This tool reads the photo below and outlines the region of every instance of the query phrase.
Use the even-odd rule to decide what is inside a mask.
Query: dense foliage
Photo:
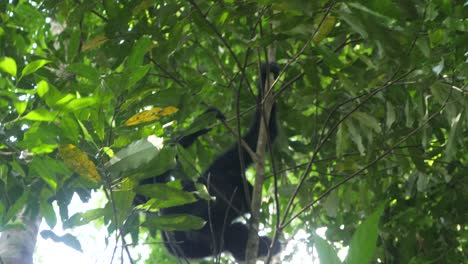
[[[140,215],[133,209],[132,200],[137,192],[153,193],[152,210],[190,201],[194,197],[177,189],[177,182],[171,187],[157,186],[151,190],[136,188],[138,180],[177,167],[177,178],[198,176],[212,159],[236,140],[234,135],[213,117],[195,119],[209,106],[216,106],[226,115],[231,126],[244,132],[252,113],[258,66],[272,47],[276,49],[275,57],[283,70],[276,88],[281,135],[267,162],[268,177],[263,187],[264,199],[261,222],[293,247],[305,242],[311,255],[315,245],[322,263],[340,263],[336,249],[349,246],[347,263],[461,263],[467,259],[468,237],[468,189],[467,46],[468,41],[467,6],[459,1],[429,0],[395,1],[386,0],[356,1],[158,1],[140,0],[104,1],[64,0],[14,0],[0,2],[0,230],[18,227],[15,217],[22,208],[42,215],[51,229],[60,217],[67,229],[99,220],[107,227],[110,239],[118,239],[131,256],[133,243],[143,244],[160,240],[157,236],[147,241],[138,240],[138,233],[164,229],[199,228],[201,222],[191,218],[167,219]],[[109,201],[106,206],[69,216],[67,206],[75,193],[86,201],[92,189],[103,189]],[[207,126],[214,129],[187,151],[168,143],[176,137]],[[169,259],[160,243],[152,243],[151,263]],[[79,249],[79,237],[54,237],[53,232],[43,232],[43,236],[53,237]],[[293,236],[301,230],[309,234],[304,241],[294,241]],[[285,263],[294,257],[295,250],[288,250],[280,257]],[[326,240],[314,234],[318,227],[326,227]],[[60,212],[56,216],[51,201],[56,201]],[[181,157],[178,164],[173,163],[175,154]]]

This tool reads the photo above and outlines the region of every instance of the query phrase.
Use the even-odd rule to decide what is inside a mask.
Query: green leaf
[[[64,107],[66,110],[74,112],[82,109],[91,107],[95,105],[99,102],[97,98],[93,97],[88,97],[84,98],[76,98],[67,103]]]
[[[23,114],[26,109],[27,106],[27,102],[23,101],[19,101],[14,103],[15,108],[19,115]]]
[[[395,121],[396,119],[396,115],[395,110],[393,104],[387,101],[386,106],[386,125],[387,129],[390,129],[392,125]]]
[[[81,121],[77,119],[77,121],[80,127],[86,141],[92,143],[94,144],[92,145],[96,145],[96,143],[95,143],[93,138],[86,127]]]
[[[410,100],[407,100],[405,104],[405,111],[406,123],[406,127],[411,128],[414,122],[414,116],[412,106],[412,104]]]
[[[0,203],[0,232],[4,231],[3,230],[3,227],[6,222],[7,224],[6,218],[5,220],[6,214],[6,208],[4,204],[2,203]]]
[[[147,220],[141,225],[151,230],[164,230],[168,231],[181,230],[179,231],[188,230],[197,230],[202,228],[206,223],[204,219],[196,216],[184,214],[178,215],[164,215],[156,217],[147,218]]]
[[[132,186],[131,181],[127,180],[121,182],[120,189],[113,190],[113,206],[119,210],[117,210],[116,221],[118,222],[118,226],[122,226],[125,221],[129,215],[131,210],[133,209],[133,203],[135,196],[135,192],[131,190]]]
[[[314,233],[313,238],[315,242],[315,247],[317,250],[320,261],[320,263],[335,264],[340,264],[342,263],[340,259],[338,258],[337,253],[334,247],[327,241],[319,236],[315,234]]]
[[[27,201],[29,196],[30,190],[24,190],[20,197],[10,206],[6,215],[5,223],[9,221],[19,213],[21,209],[25,207]]]
[[[345,152],[347,148],[348,144],[346,144],[346,140],[344,139],[346,138],[345,131],[346,129],[344,124],[342,123],[340,124],[339,124],[336,135],[336,154],[338,158],[341,158]]]
[[[457,117],[452,118],[450,126],[450,130],[445,150],[445,161],[452,161],[455,156],[456,156],[457,150],[457,143],[463,133],[460,128],[463,124],[462,113],[458,113]]]
[[[42,59],[41,60],[37,60],[30,63],[23,69],[21,77],[31,74],[35,72],[41,68],[45,65],[51,62],[52,61]]]
[[[100,75],[97,69],[96,68],[89,65],[81,64],[73,64],[67,67],[67,71],[75,73],[79,76],[82,77],[86,78],[95,83],[99,82]]]
[[[352,117],[359,121],[360,125],[366,127],[368,127],[375,131],[376,133],[380,133],[381,131],[380,123],[379,122],[375,117],[368,114],[364,112],[354,112],[352,115]]]
[[[0,164],[0,181],[4,182],[2,183],[7,183],[7,177],[9,170],[7,165],[5,164]]]
[[[47,81],[43,80],[41,80],[37,85],[36,89],[39,96],[42,97],[49,91],[49,85]]]
[[[345,121],[345,123],[350,133],[350,135],[352,140],[356,145],[357,146],[360,153],[363,154],[364,154],[365,150],[365,148],[362,141],[362,137],[360,132],[352,120],[349,119]]]
[[[49,230],[44,230],[40,232],[41,236],[45,239],[50,239],[58,243],[63,243],[68,246],[78,251],[82,252],[81,244],[80,243],[78,239],[74,236],[68,233],[62,236],[60,236],[56,235],[53,231]]]
[[[125,148],[116,153],[114,157],[110,161],[106,163],[106,167],[113,172],[122,172],[130,169],[134,169],[144,164],[146,164],[157,156],[163,147],[163,139],[152,135],[149,137],[135,141]]]
[[[0,60],[0,69],[16,78],[17,71],[17,67],[16,63],[14,59],[9,57],[5,57]]]
[[[351,2],[347,4],[351,7],[361,11],[366,14],[368,14],[378,19],[375,21],[381,21],[382,24],[389,25],[393,24],[395,21],[395,19],[388,17],[373,10],[372,10],[365,6],[359,3],[355,3]]]
[[[31,174],[40,176],[53,190],[57,190],[57,183],[56,174],[59,170],[60,171],[56,165],[58,164],[49,158],[45,157],[44,158],[38,157],[36,157],[29,165]]]
[[[54,121],[56,118],[58,114],[59,113],[50,112],[49,110],[43,109],[38,109],[30,112],[23,117],[25,119],[35,121],[43,121],[47,122]]]
[[[50,189],[45,188],[41,190],[40,199],[40,208],[41,214],[44,218],[47,224],[50,228],[54,228],[57,222],[57,218],[53,207],[49,200],[53,195]]]
[[[196,158],[191,152],[179,145],[177,147],[178,160],[179,162],[182,166],[183,170],[187,176],[192,177],[199,175],[199,171],[197,169],[194,165],[196,160]]]
[[[54,103],[58,106],[63,106],[67,104],[71,101],[76,98],[76,96],[72,94],[67,94],[63,96]]]
[[[427,174],[421,172],[417,172],[417,184],[416,186],[418,191],[420,192],[424,192],[427,190],[429,182],[429,178]]]
[[[151,67],[151,65],[144,65],[146,66],[141,66],[133,68],[129,71],[126,73],[128,77],[127,80],[127,88],[131,88],[132,87],[140,80],[144,77],[145,77]]]
[[[349,252],[347,258],[347,264],[360,264],[371,263],[372,258],[376,249],[376,245],[378,234],[378,226],[380,217],[385,207],[383,204],[378,207],[376,211],[369,216],[357,229],[352,238],[349,247]]]
[[[132,49],[132,51],[127,61],[127,66],[130,67],[134,67],[142,65],[144,56],[148,51],[151,44],[151,39],[147,36],[143,36],[136,42]]]
[[[333,191],[327,196],[325,201],[323,204],[323,206],[326,212],[327,216],[334,217],[336,217],[338,213],[339,207],[339,202],[340,198],[338,197],[338,193],[335,189],[335,191]]]
[[[106,208],[99,208],[95,209],[92,209],[85,212],[76,213],[71,217],[64,223],[64,227],[67,228],[75,227],[85,225],[92,221],[93,221],[106,215],[107,210],[109,209]]]
[[[213,111],[209,111],[202,114],[196,117],[195,119],[187,129],[183,131],[182,136],[190,135],[191,134],[207,128],[213,126],[216,122],[216,115],[217,113]]]
[[[138,186],[135,190],[137,193],[149,198],[154,198],[154,200],[149,202],[144,205],[139,207],[139,209],[157,209],[164,208],[186,204],[195,202],[197,200],[193,194],[173,187],[167,186],[166,184],[158,183],[149,184]]]
[[[323,58],[327,65],[334,68],[343,68],[344,66],[342,62],[340,60],[337,54],[335,53],[325,45],[319,45],[317,46],[317,50],[323,57]]]
[[[364,39],[368,38],[368,34],[364,25],[358,15],[352,12],[347,5],[343,3],[340,10],[339,11],[340,14],[342,19],[355,31],[361,35]]]

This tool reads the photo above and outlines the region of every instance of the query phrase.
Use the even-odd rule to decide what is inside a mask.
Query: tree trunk
[[[36,243],[41,217],[37,216],[31,216],[25,212],[18,214],[18,220],[24,224],[23,229],[17,228],[7,230],[1,233],[0,240],[0,264],[33,264],[33,255]]]

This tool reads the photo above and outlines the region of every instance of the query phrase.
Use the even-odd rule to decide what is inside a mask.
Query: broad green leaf
[[[82,32],[79,28],[75,27],[73,28],[68,28],[69,32],[71,31],[71,33],[67,49],[66,49],[68,53],[67,55],[68,61],[77,61],[75,60],[74,60],[78,53],[79,52],[81,52],[80,47],[82,44]]]
[[[15,108],[19,115],[23,114],[26,109],[27,106],[27,102],[23,101],[19,101],[14,103]]]
[[[66,110],[74,112],[75,111],[82,110],[80,109],[91,107],[95,105],[99,102],[97,98],[93,97],[88,97],[84,98],[76,98],[67,103],[64,107]]]
[[[51,62],[52,61],[42,59],[41,60],[37,60],[32,62],[27,65],[26,66],[22,71],[21,77],[31,74],[35,72],[41,68],[45,65]]]
[[[42,230],[40,233],[43,238],[46,239],[50,239],[58,243],[63,243],[68,246],[75,249],[76,250],[82,252],[82,251],[81,245],[78,239],[74,236],[68,233],[62,236],[60,236],[56,235],[53,231],[49,230]]]
[[[43,121],[47,122],[54,121],[57,117],[58,113],[49,111],[50,110],[42,109],[37,109],[30,112],[23,117],[25,119],[35,121]]]
[[[178,161],[182,166],[183,170],[187,176],[192,177],[194,177],[200,174],[197,169],[194,165],[196,160],[196,157],[189,151],[185,149],[180,145],[177,146]]]
[[[364,39],[368,39],[368,34],[366,30],[366,28],[360,19],[358,14],[352,12],[346,4],[342,4],[339,13],[340,13],[340,17],[355,31],[361,35]]]
[[[56,190],[58,182],[57,184],[56,172],[55,174],[53,170],[52,172],[51,164],[47,158],[43,158],[37,157],[30,163],[29,167],[30,169],[30,174],[37,176],[38,176],[52,188],[52,190]]]
[[[26,174],[23,168],[19,163],[17,160],[15,160],[8,163],[11,168],[11,172],[16,173],[23,177],[26,177]]]
[[[94,144],[95,145],[96,145],[93,138],[87,129],[81,121],[77,119],[77,121],[80,127],[86,141]]]
[[[429,58],[431,54],[431,50],[429,46],[429,41],[427,37],[425,36],[420,36],[422,37],[418,37],[416,41],[416,45],[425,57]]]
[[[89,79],[92,82],[96,83],[99,81],[100,75],[97,69],[96,68],[89,65],[81,64],[73,64],[67,67],[67,71],[75,73],[79,76],[82,77]]]
[[[450,130],[445,150],[445,160],[448,161],[452,161],[455,156],[456,158],[457,148],[457,143],[460,139],[460,136],[462,136],[463,132],[459,131],[462,126],[464,119],[462,119],[462,113],[459,113],[456,117],[452,118],[450,126]]]
[[[386,107],[386,125],[387,129],[390,129],[392,125],[395,121],[396,119],[396,115],[394,107],[392,103],[388,101],[387,100]]]
[[[341,158],[345,152],[347,148],[348,144],[346,144],[345,126],[342,122],[338,127],[336,135],[336,154],[338,158]]]
[[[13,76],[14,77],[16,77],[17,71],[17,67],[16,63],[14,59],[9,57],[5,57],[5,58],[0,59],[0,69],[5,72]]]
[[[350,134],[352,140],[356,145],[357,146],[360,153],[363,154],[365,153],[365,148],[363,144],[362,139],[361,132],[351,119],[349,119],[345,121],[345,123],[346,125]]]
[[[325,208],[326,214],[330,217],[336,217],[339,209],[339,201],[338,192],[335,190],[334,190],[327,196],[325,201],[323,204],[324,210]]]
[[[70,139],[72,143],[78,142],[80,134],[80,128],[78,124],[74,118],[69,116],[65,116],[60,120],[60,124],[59,127],[61,131],[61,133],[60,134],[68,139]]]
[[[0,164],[0,181],[4,182],[2,183],[7,183],[7,175],[9,171],[8,166],[5,164]]]
[[[371,263],[372,258],[376,249],[376,245],[378,234],[378,226],[380,217],[385,207],[384,205],[380,205],[362,224],[360,224],[356,231],[353,235],[349,247],[349,252],[347,258],[347,264],[362,264]]]
[[[112,201],[114,206],[119,209],[117,212],[116,219],[118,223],[118,226],[122,226],[125,221],[133,208],[133,202],[135,197],[135,193],[132,189],[132,184],[128,179],[120,183],[120,188],[113,191],[113,199]]]
[[[317,250],[318,255],[320,260],[320,263],[335,264],[340,264],[342,263],[340,259],[338,258],[337,253],[334,247],[327,241],[319,236],[315,234],[313,235],[313,239],[315,242],[315,247]]]
[[[6,215],[5,221],[7,222],[9,221],[19,213],[22,208],[24,208],[29,197],[30,191],[29,189],[25,190],[24,190],[20,197],[10,206]]]
[[[394,23],[395,21],[395,19],[388,17],[373,10],[372,10],[365,6],[359,3],[354,2],[350,2],[347,4],[351,7],[361,11],[372,16],[379,19],[376,21],[381,21],[382,24],[386,25],[390,25]]]
[[[106,12],[109,16],[110,17],[114,17],[118,14],[119,10],[119,4],[112,0],[104,0],[103,3],[104,9],[105,7]]]
[[[157,155],[148,165],[148,166],[152,173],[151,174],[145,173],[145,174],[141,179],[152,177],[156,175],[160,175],[174,168],[176,165],[175,161],[176,149],[172,144],[168,144],[163,147]]]
[[[164,215],[156,217],[150,217],[141,225],[151,230],[164,230],[168,231],[181,230],[181,231],[186,230],[196,230],[200,229],[205,225],[206,221],[202,218],[192,215],[183,214],[179,215]]]
[[[198,201],[193,194],[182,190],[167,186],[166,184],[158,183],[153,183],[155,184],[150,184],[138,186],[135,190],[137,193],[149,198],[154,198],[154,200],[144,205],[139,207],[139,209],[157,209],[164,208],[181,205]]]
[[[429,182],[429,178],[428,175],[422,172],[418,172],[417,175],[418,176],[417,180],[417,184],[416,186],[418,191],[420,192],[424,192],[427,190]]]
[[[61,106],[68,104],[69,102],[76,98],[76,96],[72,94],[67,94],[63,96],[55,102],[56,105]]]
[[[202,114],[196,117],[195,119],[187,129],[183,131],[182,136],[187,135],[189,135],[196,132],[207,128],[213,126],[216,122],[216,112],[212,111],[210,111]]]
[[[151,65],[146,65],[144,66],[140,66],[132,68],[131,70],[126,72],[127,76],[127,82],[126,86],[127,88],[131,88],[140,80],[144,77],[145,77],[151,67]]]
[[[380,133],[381,131],[380,123],[379,122],[375,117],[368,114],[364,112],[354,112],[351,116],[357,120],[359,121],[360,125],[366,127],[370,128],[376,132],[376,133]]]
[[[317,51],[319,51],[321,55],[322,55],[324,60],[327,64],[328,65],[335,68],[343,68],[344,66],[342,62],[340,60],[337,54],[335,53],[326,46],[324,45],[318,45],[317,47]]]
[[[409,100],[407,100],[405,104],[405,107],[406,127],[411,128],[414,122],[414,117],[411,101]]]
[[[151,40],[152,39],[147,36],[143,36],[136,42],[132,49],[132,51],[127,61],[127,67],[135,67],[140,66],[142,65],[144,56],[148,51],[151,44]]]
[[[3,227],[6,222],[7,224],[6,218],[5,220],[6,214],[6,208],[4,204],[2,203],[0,203],[0,232],[4,231],[3,230]]]
[[[110,170],[114,172],[122,172],[130,169],[134,169],[144,164],[146,164],[157,156],[163,147],[163,139],[152,135],[149,137],[135,141],[125,148],[116,153],[114,157],[110,161],[106,163],[106,167]]]
[[[85,212],[81,212],[77,213],[72,216],[64,223],[64,227],[67,228],[75,227],[85,225],[92,221],[105,216],[108,209],[106,208],[98,208],[96,209],[92,209]]]
[[[54,228],[57,222],[57,218],[53,207],[49,200],[53,196],[51,191],[48,189],[44,188],[41,192],[40,197],[40,208],[41,214],[44,218],[47,224],[51,229]]]
[[[37,85],[36,89],[39,96],[42,97],[49,91],[49,85],[47,81],[43,80],[41,80]]]

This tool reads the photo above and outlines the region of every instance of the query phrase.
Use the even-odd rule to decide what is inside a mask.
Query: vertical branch
[[[274,81],[269,73],[269,63],[267,57],[266,62],[266,67],[267,77],[263,86],[263,92],[261,88],[258,92],[267,97],[263,97],[258,102],[261,115],[260,120],[259,134],[257,143],[256,154],[258,158],[255,163],[256,173],[255,181],[253,187],[251,205],[251,217],[249,223],[249,235],[246,247],[246,263],[251,264],[255,264],[257,259],[259,243],[258,230],[259,232],[259,212],[261,207],[262,193],[262,189],[265,178],[265,165],[264,160],[268,139],[268,125],[274,101],[273,93],[266,94],[265,91],[270,90]]]

